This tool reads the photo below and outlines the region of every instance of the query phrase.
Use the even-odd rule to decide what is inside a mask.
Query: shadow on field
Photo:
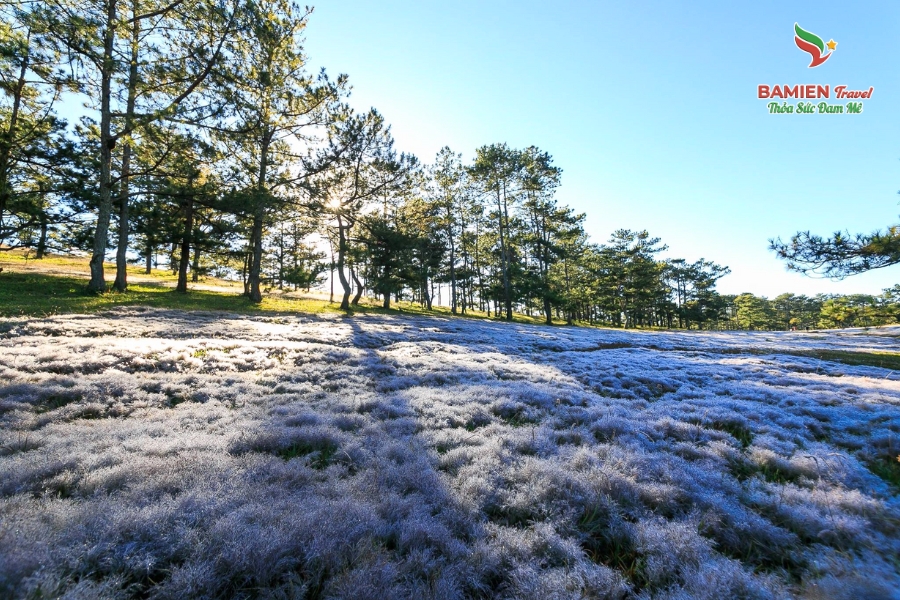
[[[0,432],[0,597],[59,597],[481,598],[632,597],[638,595],[779,598],[808,584],[867,597],[849,558],[828,582],[810,571],[808,560],[825,561],[853,553],[885,582],[896,576],[885,558],[897,544],[892,440],[900,415],[900,388],[864,369],[793,356],[716,353],[698,343],[696,350],[664,350],[647,343],[684,346],[685,336],[650,336],[433,318],[372,315],[337,317],[245,316],[129,308],[99,315],[29,320],[0,335]]]
[[[317,370],[319,392],[309,397],[276,396],[268,417],[229,449],[251,465],[243,478],[248,489],[256,489],[267,502],[262,515],[254,509],[252,519],[259,534],[244,541],[243,553],[266,558],[254,560],[254,570],[235,569],[235,559],[229,560],[228,582],[220,581],[216,593],[243,594],[256,589],[292,586],[306,598],[335,597],[373,598],[398,597],[436,598],[493,596],[507,585],[501,563],[473,559],[472,549],[485,534],[479,516],[458,502],[436,469],[436,454],[418,434],[421,428],[415,411],[404,399],[404,391],[416,386],[415,377],[402,372],[379,352],[394,342],[362,327],[357,318],[340,319],[352,332],[343,345],[352,352],[340,356],[344,368],[337,378]],[[302,364],[297,371],[313,368]]]

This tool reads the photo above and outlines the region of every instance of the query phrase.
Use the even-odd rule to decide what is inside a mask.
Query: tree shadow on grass
[[[184,320],[146,328],[154,337],[184,339],[183,329],[222,341],[201,346],[207,356],[190,355],[199,365],[218,352],[223,365],[256,364],[245,374],[187,369],[177,381],[204,394],[149,407],[137,416],[91,420],[73,410],[86,383],[72,376],[72,401],[39,415],[54,424],[38,445],[10,438],[2,464],[10,475],[34,465],[44,485],[6,494],[22,534],[2,529],[6,573],[27,574],[16,580],[0,571],[0,591],[41,588],[48,596],[76,590],[83,595],[179,596],[392,597],[542,597],[579,589],[585,596],[622,595],[626,589],[660,590],[673,583],[647,567],[665,556],[640,541],[639,527],[647,527],[684,551],[710,552],[699,537],[678,538],[697,511],[735,505],[739,483],[713,468],[711,446],[746,454],[759,437],[791,423],[748,424],[748,401],[771,407],[770,398],[743,384],[741,376],[765,378],[750,368],[722,367],[722,356],[622,347],[574,353],[604,338],[576,335],[561,343],[545,336],[549,329],[445,320],[368,315],[320,320],[204,316],[199,326],[186,314],[152,311],[127,317]],[[93,372],[114,395],[118,380],[129,403],[175,386],[176,375],[143,371],[129,374],[118,368],[109,374]],[[720,545],[742,536],[758,547],[762,534],[711,518],[703,530]],[[786,546],[773,537],[765,555],[733,553],[750,569],[779,559]],[[716,563],[748,586],[754,580],[735,567]],[[803,477],[778,462],[772,473]],[[79,353],[98,341],[78,340]],[[708,461],[692,463],[687,449]],[[40,564],[60,565],[61,570],[40,570]],[[67,411],[73,421],[51,420]],[[185,353],[201,347],[179,342]],[[691,572],[686,563],[677,563],[678,573]],[[68,358],[77,370],[81,353]],[[90,337],[87,319],[79,336]],[[801,405],[787,416],[801,416]]]

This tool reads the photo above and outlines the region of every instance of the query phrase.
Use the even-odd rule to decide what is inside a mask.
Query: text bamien
[[[759,84],[758,89],[758,99],[790,98],[809,99],[831,98],[831,86],[814,84],[778,85],[771,85]],[[833,88],[836,99],[849,98],[867,99],[871,98],[874,91],[874,86],[866,90],[849,90],[847,85],[838,85]]]

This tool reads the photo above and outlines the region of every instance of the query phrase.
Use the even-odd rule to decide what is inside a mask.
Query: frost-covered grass
[[[892,598],[900,587],[900,508],[897,454],[900,450],[900,371],[821,360],[832,353],[896,353],[900,329],[830,333],[704,333],[624,332],[412,316],[360,315],[261,316],[119,308],[99,315],[0,319],[0,597],[293,598]]]

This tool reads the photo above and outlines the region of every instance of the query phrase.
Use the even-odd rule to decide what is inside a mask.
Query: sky
[[[898,222],[900,179],[898,51],[894,42],[900,25],[900,4],[891,2],[660,2],[406,1],[324,0],[316,5],[305,35],[310,68],[324,67],[331,76],[346,72],[353,87],[350,103],[360,111],[375,106],[391,125],[397,148],[414,154],[428,164],[445,144],[470,160],[479,145],[503,142],[520,149],[532,145],[550,153],[564,174],[558,200],[587,215],[585,228],[595,242],[605,242],[616,229],[646,230],[670,246],[667,256],[711,260],[732,268],[717,288],[723,293],[749,292],[773,297],[781,293],[874,293],[900,282],[900,266],[874,271],[838,282],[790,273],[768,248],[768,239],[807,230],[826,235],[834,231],[869,232]],[[860,115],[771,115],[756,93],[758,84],[845,84],[851,89],[875,89]],[[837,45],[834,56],[817,68],[807,68],[811,58],[794,44],[794,23]]]

